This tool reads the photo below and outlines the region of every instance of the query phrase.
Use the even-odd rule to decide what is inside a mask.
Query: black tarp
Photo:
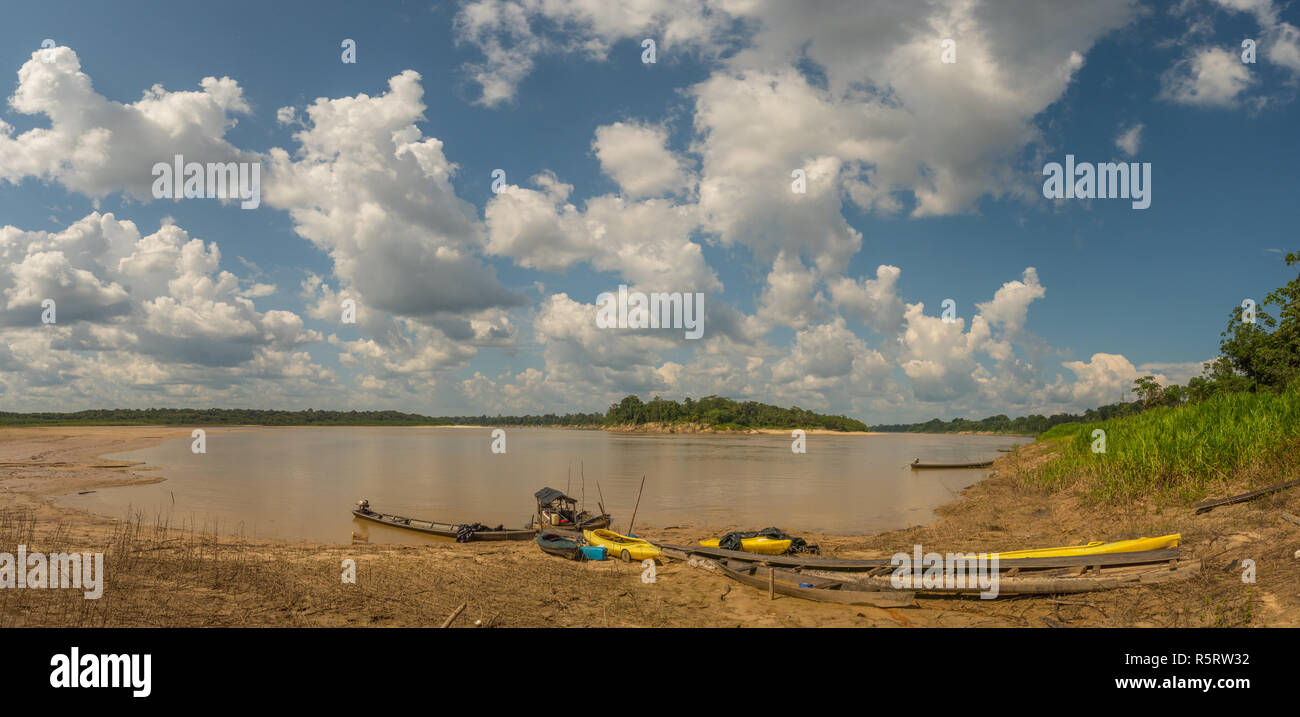
[[[739,532],[732,532],[725,535],[719,540],[719,548],[737,551],[742,551],[742,540],[746,538],[761,537],[766,537],[778,540],[788,539],[792,541],[787,553],[804,553],[819,554],[819,547],[815,545],[810,545],[802,538],[791,536],[776,528],[770,527],[759,531]]]

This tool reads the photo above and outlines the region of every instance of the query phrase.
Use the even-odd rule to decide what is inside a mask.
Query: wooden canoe
[[[1060,594],[1088,592],[1189,579],[1201,571],[1200,560],[1187,560],[1174,563],[1048,570],[1014,575],[999,574],[997,595]],[[853,574],[806,569],[799,574],[830,578],[857,585],[860,590],[894,589],[891,574]],[[931,588],[913,584],[905,588],[924,594],[979,594],[980,588],[936,585]]]
[[[1083,556],[1061,556],[1006,559],[999,559],[1000,571],[1076,567],[1135,565],[1163,563],[1179,559],[1182,554],[1178,547],[1156,550]],[[865,571],[893,567],[893,558],[846,559],[826,558],[796,554],[794,555],[766,556],[760,559],[765,563],[779,567],[794,568],[810,568],[832,571]],[[755,554],[716,548],[659,544],[668,556],[687,560],[691,554],[714,558],[741,560],[756,560]]]
[[[543,552],[576,561],[583,559],[580,543],[570,537],[549,531],[542,531],[536,538],[536,543]]]
[[[469,524],[449,524],[411,518],[377,512],[355,509],[351,512],[358,518],[389,526],[442,537],[454,538],[460,542],[477,541],[492,541],[525,540],[533,538],[537,532],[531,528],[519,529],[487,529],[469,530]]]
[[[718,560],[711,562],[719,568],[722,573],[743,584],[763,590],[771,589],[778,594],[814,601],[852,605],[866,605],[884,608],[909,607],[915,605],[915,592],[888,589],[880,590],[865,588],[855,583],[837,579],[808,575],[781,569],[773,569],[769,580],[768,569],[751,562]]]
[[[913,470],[920,469],[961,469],[982,468],[992,466],[993,460],[961,463],[921,463],[919,459],[915,459],[910,466]]]

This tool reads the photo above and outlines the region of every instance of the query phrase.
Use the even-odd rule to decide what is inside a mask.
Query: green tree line
[[[743,402],[712,396],[695,401],[688,397],[681,403],[656,397],[645,404],[637,396],[629,395],[603,413],[579,413],[512,416],[490,415],[438,417],[392,411],[279,410],[166,408],[89,410],[66,413],[24,413],[0,412],[0,425],[259,425],[278,426],[343,425],[366,426],[429,426],[452,425],[600,427],[648,423],[696,423],[711,427],[750,428],[821,428],[843,431],[866,431],[865,423],[841,416],[826,416],[795,407],[787,409],[755,402]]]
[[[639,425],[647,423],[677,424],[694,423],[717,428],[818,428],[839,431],[864,431],[868,428],[863,422],[843,416],[821,414],[797,407],[787,408],[751,401],[740,402],[717,396],[708,396],[697,400],[687,397],[681,402],[655,397],[646,403],[634,395],[629,395],[616,404],[611,405],[605,416],[606,425]]]

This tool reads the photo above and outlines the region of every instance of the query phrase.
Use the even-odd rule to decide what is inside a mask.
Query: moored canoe
[[[376,511],[355,509],[351,512],[358,518],[389,526],[417,532],[455,539],[459,542],[485,541],[525,540],[533,537],[537,532],[530,528],[520,529],[492,528],[478,524],[449,524],[382,513]]]
[[[922,463],[917,459],[909,466],[913,469],[951,469],[980,468],[992,466],[993,460],[961,463]]]

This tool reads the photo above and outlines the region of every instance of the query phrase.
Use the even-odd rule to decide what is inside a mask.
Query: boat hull
[[[541,550],[549,554],[577,561],[583,560],[580,543],[566,536],[557,533],[543,532],[537,536],[535,541]]]
[[[460,539],[461,524],[447,524],[370,511],[352,510],[353,515],[360,519],[388,526],[425,534],[455,539]],[[468,535],[467,541],[503,541],[532,539],[536,534],[535,529],[523,529],[474,531]]]
[[[777,594],[814,601],[853,605],[864,605],[885,608],[909,607],[915,604],[915,592],[886,589],[864,588],[857,583],[833,578],[817,577],[785,570],[771,568],[764,570],[753,563],[721,560],[712,562],[727,576],[746,585],[763,590],[769,590]]]

